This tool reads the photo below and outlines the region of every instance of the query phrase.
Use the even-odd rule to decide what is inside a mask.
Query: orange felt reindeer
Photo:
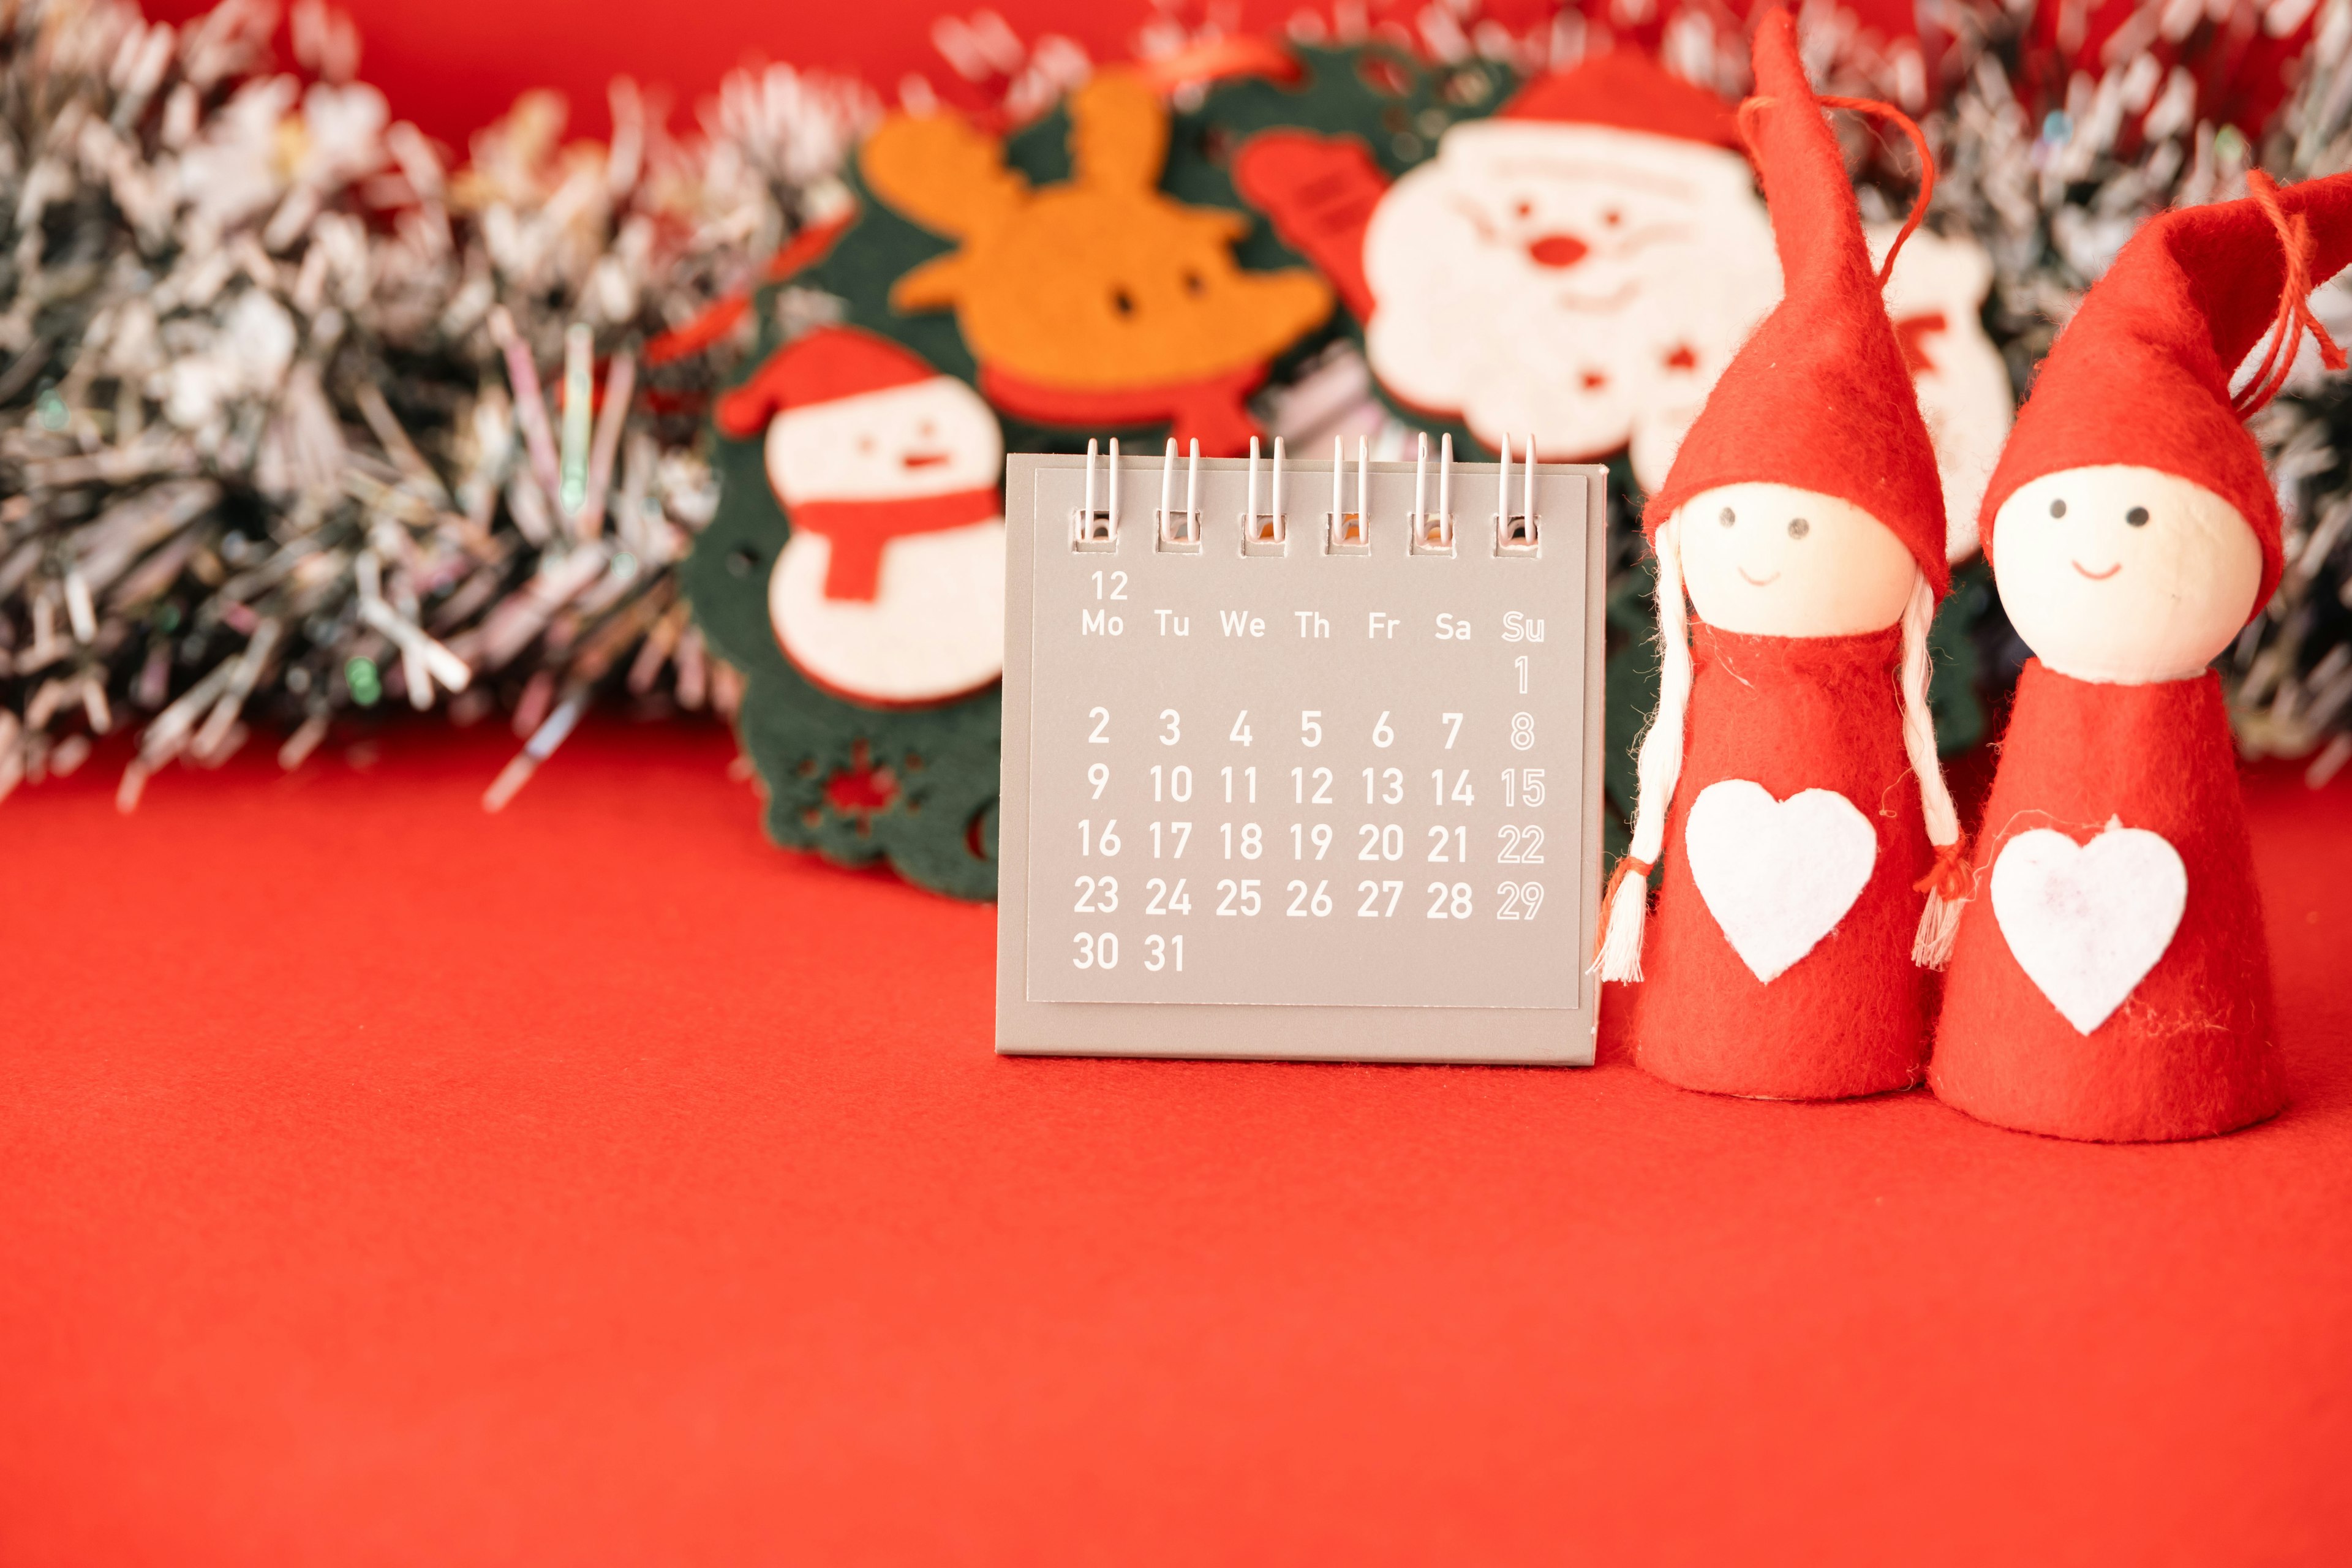
[[[1055,426],[1096,426],[1169,422],[1179,440],[1197,437],[1210,453],[1238,453],[1255,432],[1243,403],[1264,379],[1271,358],[1327,319],[1333,300],[1328,287],[1310,270],[1250,271],[1238,267],[1229,248],[1251,226],[1239,212],[1181,205],[1157,189],[1169,137],[1166,110],[1154,91],[1130,73],[1106,70],[1070,96],[1072,179],[1036,189],[1003,162],[1002,145],[951,112],[893,115],[865,143],[860,170],[873,194],[919,225],[961,242],[959,250],[910,270],[892,289],[891,305],[903,312],[953,307],[964,339],[981,366],[981,389],[1005,412]]]

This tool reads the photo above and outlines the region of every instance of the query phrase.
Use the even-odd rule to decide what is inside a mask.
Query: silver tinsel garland
[[[562,104],[535,94],[477,139],[458,167],[353,77],[357,49],[348,26],[310,0],[294,14],[298,77],[272,71],[266,0],[232,0],[182,29],[147,24],[127,0],[0,0],[0,790],[80,765],[96,734],[135,730],[121,802],[173,760],[215,764],[258,731],[295,766],[346,713],[401,702],[468,721],[503,708],[528,743],[485,800],[499,805],[596,698],[688,708],[730,701],[730,676],[702,652],[671,569],[714,504],[702,414],[740,335],[656,365],[646,348],[745,291],[782,241],[842,199],[835,172],[880,102],[859,85],[774,68],[731,77],[691,138],[673,139],[625,83],[614,88],[611,144],[563,142]],[[2325,0],[2285,108],[2262,145],[2201,117],[2197,83],[2147,53],[2158,41],[2184,55],[2285,7],[2141,5],[2095,71],[2032,58],[2029,7],[1930,0],[1922,20],[1943,45],[1932,85],[1917,51],[1885,48],[1830,4],[1803,6],[1810,61],[1827,86],[1917,106],[1942,167],[1931,223],[1984,242],[1997,271],[1987,320],[2018,386],[2139,219],[2166,205],[2238,195],[2252,161],[2290,180],[2352,166],[2352,0]],[[2224,663],[2247,753],[2306,757],[2317,784],[2352,755],[2352,391],[2305,366],[2256,427],[2274,454],[2289,532],[2284,587]],[[942,54],[986,56],[1010,112],[1033,114],[1085,71],[1074,45],[1044,39],[1033,55],[986,17],[941,28]],[[1521,37],[1445,3],[1421,16],[1419,47],[1505,54],[1528,69],[1590,45],[1572,16]],[[1694,4],[1665,28],[1668,64],[1727,93],[1746,85],[1738,26]],[[1900,210],[1910,173],[1855,142],[1870,216]],[[2327,289],[2322,321],[2352,328],[2352,293]],[[2031,101],[2025,81],[2063,82],[2053,102]]]
[[[115,0],[0,0],[0,787],[79,765],[95,734],[138,726],[121,802],[174,759],[215,764],[265,724],[295,766],[343,712],[394,701],[478,718],[502,696],[530,743],[488,799],[499,805],[602,689],[690,708],[730,700],[729,675],[704,656],[670,568],[715,507],[714,481],[699,453],[703,404],[728,365],[725,344],[672,369],[646,364],[645,344],[741,289],[808,211],[837,195],[833,173],[879,105],[862,88],[775,69],[731,79],[692,141],[671,140],[626,84],[615,87],[611,144],[563,143],[562,103],[537,94],[478,138],[460,170],[351,73],[349,28],[313,4],[295,15],[310,80],[268,70],[274,7],[235,0],[176,31]]]
[[[2312,41],[2290,72],[2288,98],[2261,140],[2199,118],[2197,84],[2184,68],[2162,68],[2146,48],[2162,39],[2188,59],[2255,30],[2265,8],[2235,5],[2218,14],[2159,3],[2141,5],[2105,51],[2103,71],[2069,77],[2060,102],[2029,105],[2016,85],[2030,65],[2026,37],[2030,17],[2012,11],[1954,5],[1937,12],[1956,37],[1947,105],[1928,121],[1944,171],[1935,206],[1940,221],[1979,238],[1993,254],[1996,281],[1988,322],[2021,391],[2075,304],[2142,220],[2163,208],[2243,196],[2251,166],[2291,182],[2352,169],[2352,0],[2327,0],[2318,7]],[[2284,391],[2252,424],[2270,458],[2284,511],[2285,571],[2279,593],[2221,662],[2242,750],[2247,756],[2309,759],[2305,776],[2319,786],[2352,758],[2352,384],[2323,371],[2315,344],[2305,342]],[[2352,342],[2352,288],[2341,278],[2315,295],[2314,312],[2339,342]]]

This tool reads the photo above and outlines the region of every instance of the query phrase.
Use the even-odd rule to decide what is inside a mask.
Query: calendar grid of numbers
[[[1010,459],[1004,773],[1000,824],[999,1050],[1008,1052],[1412,1060],[1590,1062],[1595,986],[1586,972],[1599,902],[1603,469],[1557,464],[1343,463],[1287,464],[1277,493],[1271,462],[1169,460],[1021,456]]]

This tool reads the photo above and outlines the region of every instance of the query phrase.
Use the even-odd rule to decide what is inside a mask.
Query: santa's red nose
[[[1577,263],[1588,254],[1590,247],[1575,237],[1565,234],[1549,234],[1528,242],[1527,248],[1529,257],[1538,264],[1548,268],[1565,268]]]

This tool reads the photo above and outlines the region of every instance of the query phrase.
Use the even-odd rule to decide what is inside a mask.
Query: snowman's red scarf
[[[1247,397],[1265,379],[1267,365],[1258,363],[1196,381],[1136,387],[1088,388],[1048,385],[1023,379],[993,363],[981,367],[980,389],[991,402],[1010,414],[1050,425],[1086,430],[1168,423],[1181,448],[1196,437],[1206,456],[1239,456],[1258,431],[1244,407]]]
[[[791,509],[793,527],[826,537],[832,546],[823,595],[827,599],[872,602],[877,595],[880,562],[885,546],[894,539],[958,528],[1000,517],[1002,505],[993,488],[981,488],[933,496],[877,500],[808,500]]]

